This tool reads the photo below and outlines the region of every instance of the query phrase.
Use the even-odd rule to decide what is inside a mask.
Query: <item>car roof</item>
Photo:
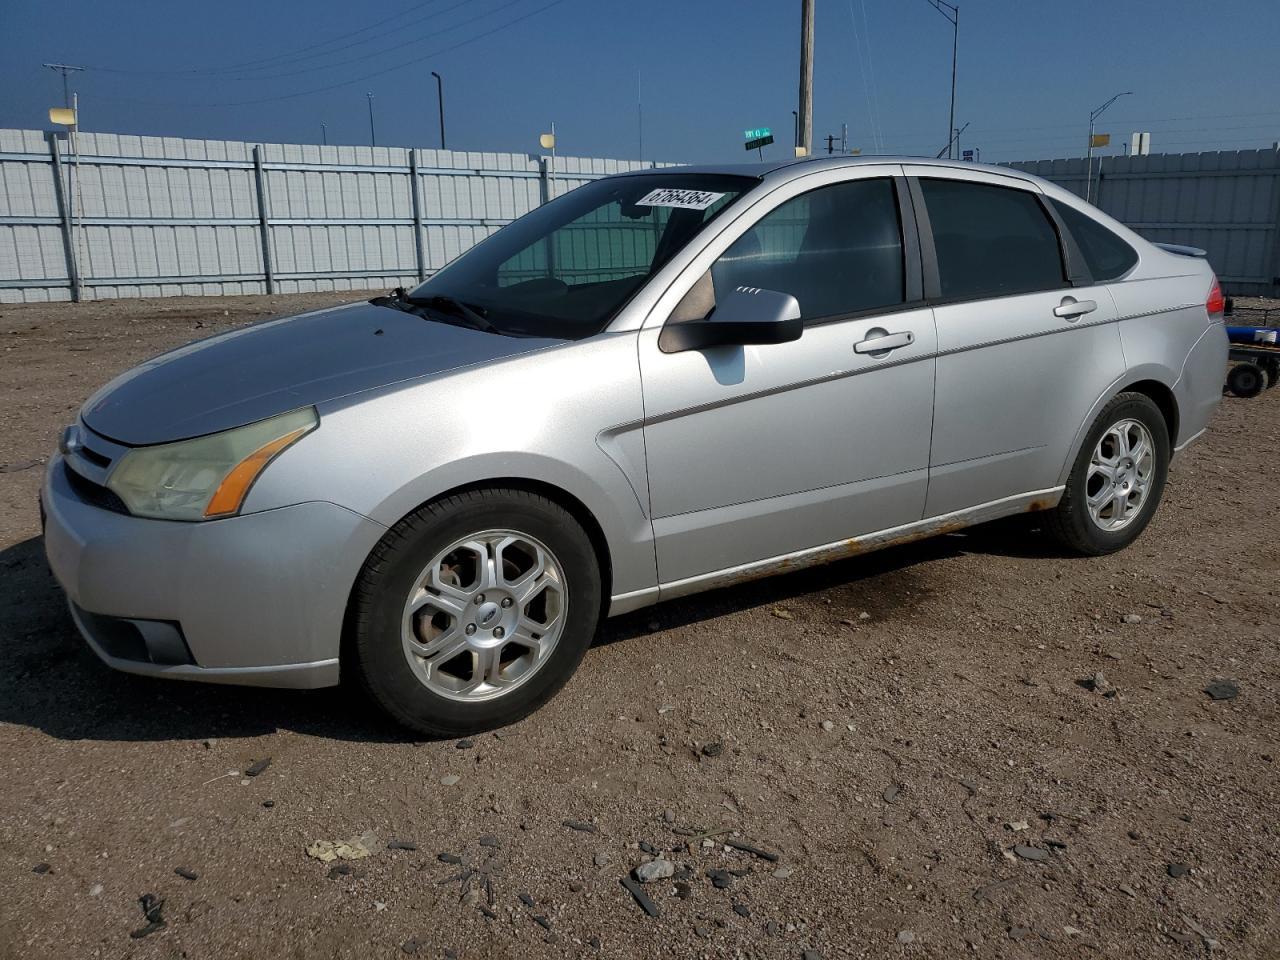
[[[678,170],[682,173],[733,175],[772,180],[789,179],[811,173],[821,169],[851,168],[889,164],[908,164],[916,166],[929,166],[960,171],[981,171],[1034,183],[1040,179],[1013,168],[972,162],[920,157],[884,155],[846,156],[790,158],[766,162],[684,165],[634,170],[620,176],[651,174],[665,170]]]

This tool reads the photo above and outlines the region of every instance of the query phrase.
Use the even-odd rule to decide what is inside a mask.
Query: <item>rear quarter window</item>
[[[1066,204],[1050,198],[1050,202],[1065,226],[1075,240],[1095,282],[1114,280],[1125,274],[1137,263],[1138,255],[1134,249],[1119,236],[1086,214]]]

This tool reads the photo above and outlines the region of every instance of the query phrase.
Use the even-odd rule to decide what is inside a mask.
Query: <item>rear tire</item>
[[[1074,552],[1095,556],[1109,554],[1127,547],[1141,534],[1155,512],[1165,487],[1170,459],[1170,442],[1164,416],[1152,400],[1144,394],[1124,393],[1111,400],[1099,414],[1086,435],[1067,482],[1065,491],[1057,507],[1047,515],[1046,528],[1059,542]]]
[[[446,497],[416,510],[389,531],[370,554],[355,588],[351,621],[351,664],[371,698],[395,720],[415,731],[434,737],[453,737],[514,723],[548,701],[572,675],[593,639],[601,608],[602,585],[598,561],[588,536],[568,512],[548,498],[518,489],[485,489]]]

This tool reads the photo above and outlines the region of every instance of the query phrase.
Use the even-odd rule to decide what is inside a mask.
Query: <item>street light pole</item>
[[[373,100],[374,96],[371,91],[366,93],[367,98],[369,117],[371,140],[371,146],[376,146],[376,134],[374,121]]]
[[[1093,155],[1095,123],[1097,118],[1117,100],[1123,96],[1132,95],[1131,91],[1118,93],[1090,113],[1089,120],[1089,138],[1087,155],[1086,202],[1092,202],[1093,168]]]
[[[953,25],[953,52],[951,76],[950,106],[948,128],[948,145],[947,156],[949,160],[952,156],[951,145],[954,130],[958,43],[958,27],[959,7],[944,0],[926,0]]]
[[[322,132],[322,144],[327,146],[327,123],[323,121],[321,122]]]
[[[440,136],[440,142],[442,150],[446,149],[445,130],[445,121],[443,91],[443,83],[441,75],[435,71],[431,71],[431,75],[436,79],[437,84]]]

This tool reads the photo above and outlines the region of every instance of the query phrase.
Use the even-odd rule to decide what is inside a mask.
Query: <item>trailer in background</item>
[[[1232,322],[1227,326],[1230,366],[1227,372],[1225,391],[1242,398],[1251,398],[1280,383],[1280,328],[1272,325],[1274,310],[1234,309],[1229,300],[1227,314]]]

